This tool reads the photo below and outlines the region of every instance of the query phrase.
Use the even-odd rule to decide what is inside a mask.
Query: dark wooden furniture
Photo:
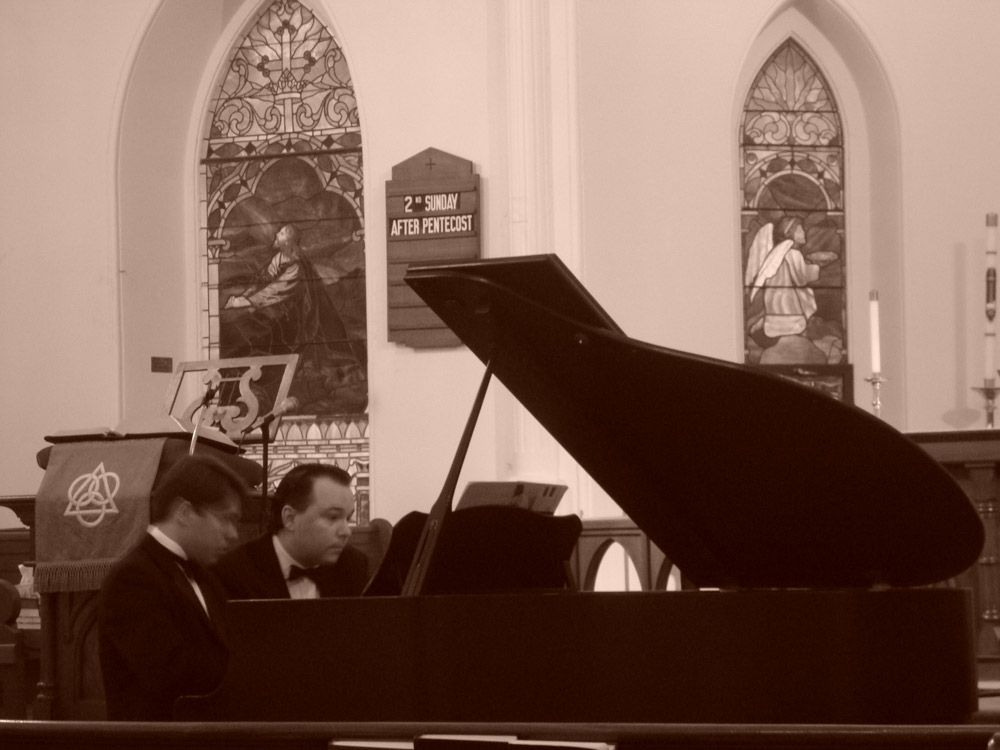
[[[23,637],[15,625],[20,608],[20,596],[14,585],[5,580],[0,580],[0,718],[26,718],[26,702],[25,683],[26,661]]]
[[[18,564],[34,560],[34,519],[35,495],[8,495],[0,497],[0,505],[13,511],[25,529],[16,529],[5,532],[13,535],[4,539],[4,548],[0,555],[2,562],[2,577],[16,584],[20,580],[10,580],[17,570]],[[27,543],[22,542],[25,531],[27,535]],[[23,551],[24,557],[20,557]]]
[[[980,555],[975,564],[952,581],[951,585],[966,587],[973,591],[975,622],[975,644],[980,680],[1000,680],[1000,545],[1000,528],[998,524],[998,506],[1000,491],[1000,430],[977,430],[959,432],[927,432],[909,433],[909,437],[921,447],[948,471],[976,507],[985,529],[985,542]]]
[[[583,529],[572,558],[572,571],[581,590],[592,592],[605,554],[614,543],[620,545],[635,568],[642,591],[663,591],[674,566],[672,562],[638,526],[629,517],[589,519],[583,520]],[[691,587],[689,581],[686,587]]]

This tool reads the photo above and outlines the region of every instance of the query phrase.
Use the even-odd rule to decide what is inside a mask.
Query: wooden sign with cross
[[[475,259],[480,257],[479,175],[473,173],[472,162],[434,148],[427,149],[392,167],[392,179],[386,182],[388,289],[388,340],[416,348],[459,346],[460,340],[422,301],[403,281],[409,262],[435,260],[442,261]]]

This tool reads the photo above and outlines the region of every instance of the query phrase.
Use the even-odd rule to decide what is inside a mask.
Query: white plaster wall
[[[950,4],[927,0],[884,0],[856,4],[887,62],[899,106],[903,164],[903,244],[905,272],[908,401],[908,427],[914,430],[983,428],[982,398],[968,389],[982,384],[983,372],[985,213],[1000,211],[1000,97],[996,96],[1000,59],[997,31],[1000,27],[1000,4],[989,0],[962,0]]]
[[[113,175],[116,158],[117,108],[128,59],[152,0],[106,0],[84,3],[73,0],[1,1],[0,6],[0,90],[4,100],[0,140],[0,350],[0,413],[3,421],[0,442],[0,494],[30,494],[36,491],[42,475],[35,462],[35,452],[45,445],[41,437],[63,428],[114,425],[119,417],[118,335],[115,266],[117,239]]]
[[[606,0],[583,0],[579,6],[581,137],[585,227],[585,283],[628,335],[668,347],[731,360],[739,350],[739,297],[733,294],[739,273],[734,263],[734,202],[732,99],[739,68],[753,32],[759,27],[769,3],[630,0],[621,4]]]
[[[172,357],[174,362],[201,359],[195,325],[197,313],[196,278],[196,244],[202,220],[197,208],[197,156],[202,150],[192,132],[192,122],[201,122],[201,106],[197,94],[219,36],[241,4],[237,2],[205,2],[201,0],[162,0],[144,34],[128,79],[122,116],[117,180],[120,227],[123,373],[123,417],[133,422],[160,414],[172,374],[151,372],[152,356]]]

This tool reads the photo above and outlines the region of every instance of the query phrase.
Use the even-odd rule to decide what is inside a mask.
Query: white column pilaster
[[[508,120],[510,255],[556,253],[575,275],[583,279],[581,232],[581,189],[579,175],[576,42],[576,18],[573,0],[506,0],[506,61]],[[497,403],[511,429],[508,441],[498,440],[500,477],[504,479],[567,483],[570,488],[564,509],[590,515],[593,482],[551,436],[512,396],[505,392]]]

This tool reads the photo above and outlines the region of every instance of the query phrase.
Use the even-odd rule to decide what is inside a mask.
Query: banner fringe
[[[67,562],[37,562],[34,573],[35,589],[40,593],[91,591],[99,589],[103,580],[117,560],[117,558]]]

